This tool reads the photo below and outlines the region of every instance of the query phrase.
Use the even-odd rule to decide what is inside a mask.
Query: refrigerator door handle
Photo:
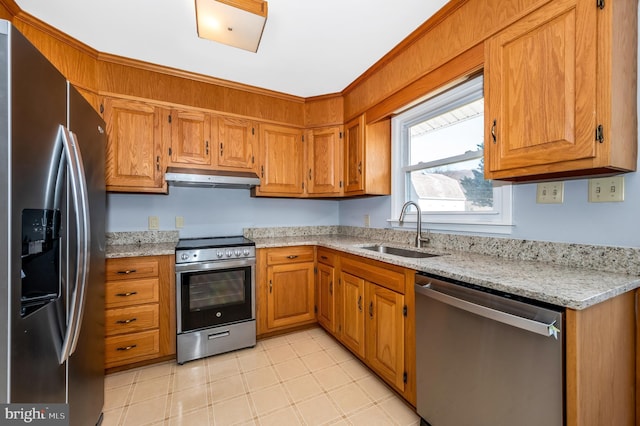
[[[77,157],[73,154],[70,135],[65,126],[61,124],[58,130],[58,136],[62,141],[64,154],[67,160],[69,181],[71,192],[71,200],[75,214],[77,244],[76,245],[76,257],[78,269],[74,274],[74,285],[71,295],[71,299],[68,303],[69,311],[66,329],[59,358],[60,364],[63,364],[69,357],[71,353],[72,340],[75,335],[75,328],[77,327],[78,305],[79,301],[78,292],[81,285],[82,252],[83,252],[81,245],[84,238],[84,230],[80,212],[82,208],[81,203],[80,187],[78,174]]]
[[[69,357],[74,353],[77,345],[82,324],[86,302],[86,295],[88,283],[90,256],[91,239],[89,209],[89,201],[86,176],[82,157],[76,135],[71,131],[69,131],[71,146],[75,160],[75,164],[77,168],[77,175],[79,186],[80,203],[81,213],[79,214],[83,229],[83,239],[77,242],[81,249],[81,258],[79,263],[81,280],[78,295],[78,309],[75,320],[74,332]]]

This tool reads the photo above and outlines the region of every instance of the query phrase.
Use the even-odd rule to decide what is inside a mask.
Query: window
[[[429,228],[442,230],[501,233],[509,233],[511,222],[511,185],[484,179],[484,112],[483,79],[480,75],[436,95],[395,117],[392,122],[393,144],[392,222],[397,222],[403,204],[407,201],[415,201],[421,207],[423,218]],[[406,221],[416,220],[415,212]]]

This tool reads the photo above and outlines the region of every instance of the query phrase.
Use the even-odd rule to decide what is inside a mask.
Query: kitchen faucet
[[[420,248],[422,247],[422,243],[429,243],[430,239],[422,237],[422,223],[421,210],[419,206],[416,202],[412,201],[407,201],[403,206],[401,212],[399,220],[400,223],[403,223],[404,218],[407,208],[411,205],[415,206],[417,213],[417,232],[415,240],[415,247]]]

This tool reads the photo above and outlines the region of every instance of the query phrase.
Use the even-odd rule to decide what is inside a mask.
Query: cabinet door
[[[335,302],[334,291],[335,269],[331,266],[319,263],[318,266],[318,317],[318,321],[328,332],[335,333],[335,323],[334,319],[335,315]]]
[[[403,311],[404,305],[404,296],[398,293],[372,283],[367,282],[366,356],[369,365],[379,374],[392,383],[400,390],[404,391],[404,342],[405,344]]]
[[[365,320],[364,307],[366,302],[364,296],[364,280],[360,278],[344,272],[340,274],[341,284],[341,315],[342,317],[340,321],[341,326],[340,337],[343,343],[361,358],[365,358],[365,341],[364,318]]]
[[[593,3],[573,0],[561,0],[551,2],[502,31],[485,43],[485,176],[489,178],[510,177],[533,174],[527,167],[547,166],[536,171],[549,173],[566,171],[566,166],[557,163],[592,158],[596,155],[596,49],[597,8]],[[499,173],[510,169],[515,171]]]
[[[315,304],[314,263],[308,263],[299,263],[275,265],[268,267],[267,321],[267,327],[271,329],[289,326],[315,320],[314,308]]]
[[[342,132],[340,127],[334,127],[310,130],[307,134],[307,193],[310,195],[335,195],[341,193],[342,179]]]
[[[171,165],[184,167],[195,166],[212,166],[211,155],[211,120],[209,114],[196,111],[173,110],[171,116],[172,118],[171,123],[172,133],[171,138],[170,157]]]
[[[364,155],[365,123],[364,114],[346,124],[345,129],[344,164],[344,176],[345,184],[344,192],[347,193],[362,191],[364,190],[364,184],[363,167]]]
[[[303,152],[300,129],[271,125],[261,125],[260,129],[261,159],[261,167],[260,172],[261,184],[256,193],[261,194],[292,194],[299,195],[303,193],[303,180],[302,176]]]
[[[242,119],[227,117],[218,117],[218,165],[228,167],[250,169],[254,169],[254,154],[255,128],[252,121]]]
[[[155,106],[140,102],[128,100],[107,98],[104,103],[104,115],[107,131],[106,181],[107,191],[139,192],[166,192],[166,184],[164,178],[163,134],[166,130],[163,117],[167,111]]]

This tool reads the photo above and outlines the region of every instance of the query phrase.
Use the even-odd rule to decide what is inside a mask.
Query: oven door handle
[[[176,273],[183,272],[198,272],[212,270],[220,270],[239,267],[256,266],[255,258],[250,259],[243,259],[229,260],[214,262],[203,262],[184,264],[176,264],[175,269]]]

